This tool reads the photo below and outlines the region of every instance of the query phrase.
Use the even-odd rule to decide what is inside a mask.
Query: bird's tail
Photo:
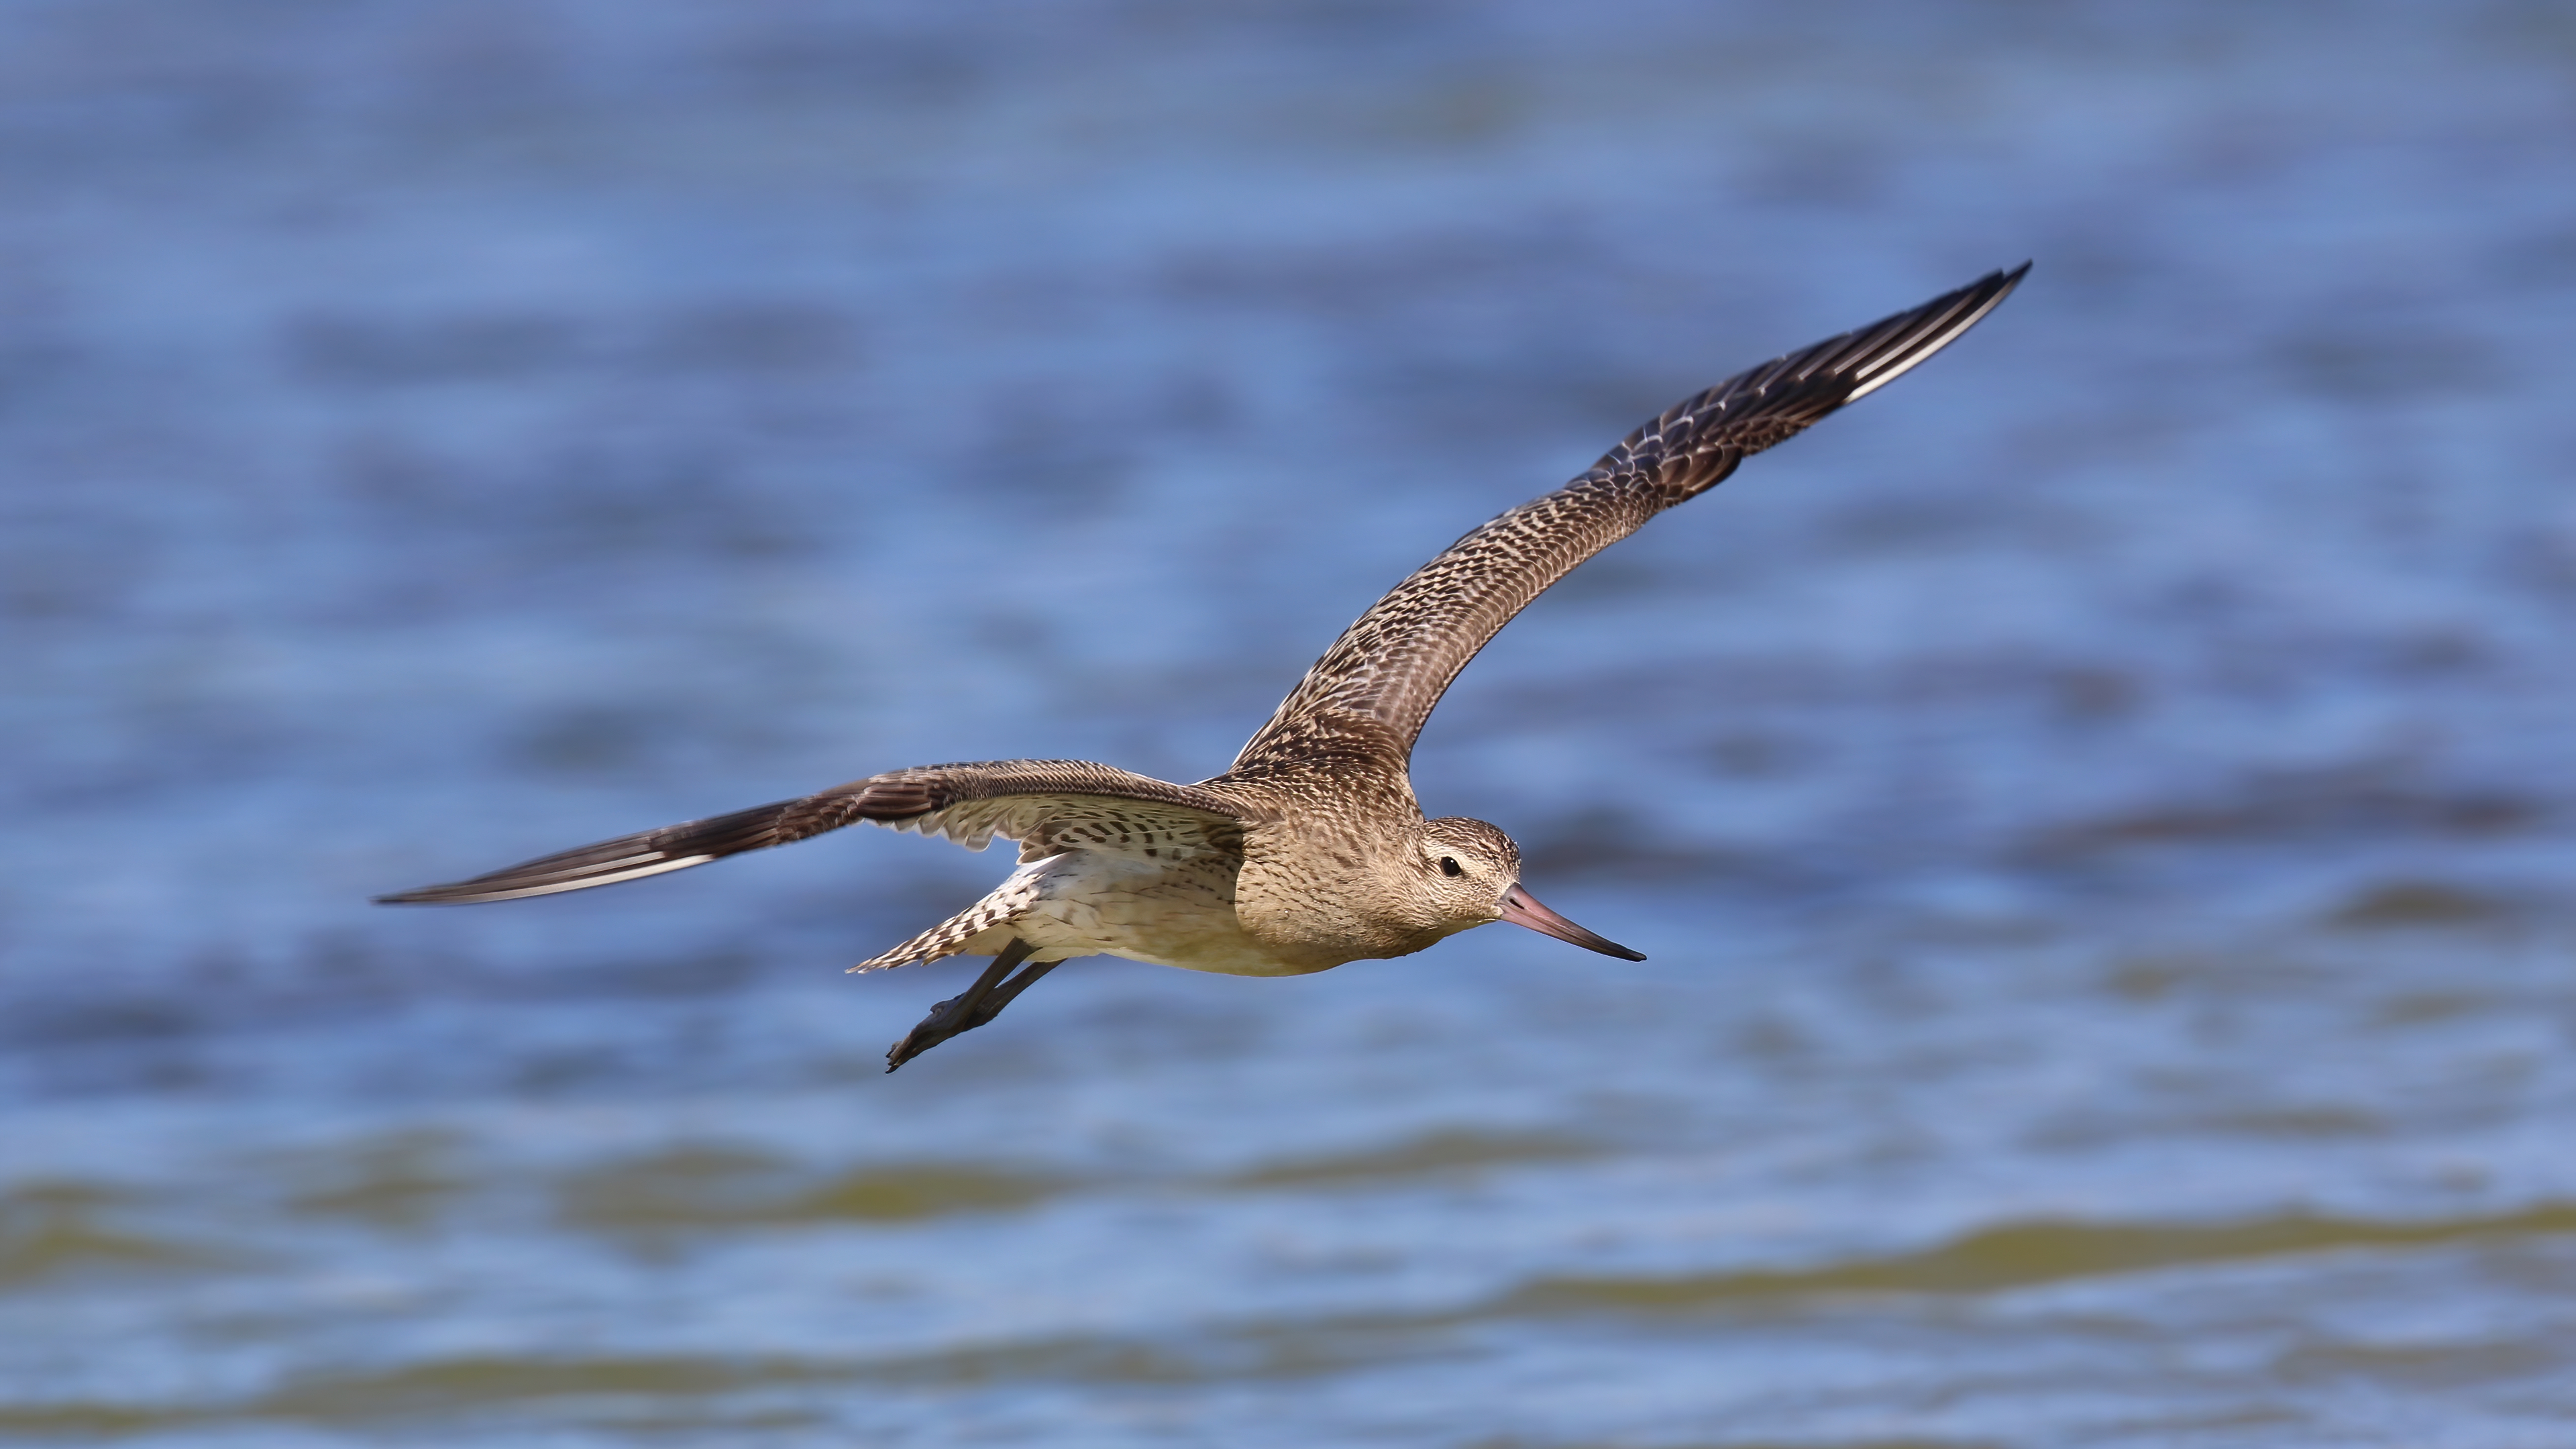
[[[1007,946],[1016,932],[1014,927],[1039,899],[1040,869],[1057,857],[1050,857],[1024,864],[987,895],[963,911],[884,952],[849,968],[852,973],[864,973],[938,960],[953,955],[995,955]]]

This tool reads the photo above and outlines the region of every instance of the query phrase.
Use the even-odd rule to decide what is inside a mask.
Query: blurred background
[[[1903,1446],[2561,1444],[2576,1406],[2576,690],[2575,15],[2557,4],[1376,2],[761,4],[30,0],[0,23],[0,1439],[34,1444]],[[1404,572],[1697,387],[2029,256],[2030,282],[1958,347],[1583,569],[1501,637],[1432,721],[1416,765],[1424,804],[1512,830],[1539,896],[1653,959],[1633,967],[1501,928],[1300,981],[1233,981],[1098,958],[889,1079],[881,1052],[971,968],[838,974],[982,892],[1008,861],[871,831],[606,892],[465,910],[376,910],[365,897],[918,762],[1059,754],[1190,781],[1215,773],[1333,634]]]

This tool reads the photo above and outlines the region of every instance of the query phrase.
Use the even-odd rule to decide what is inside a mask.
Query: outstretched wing
[[[614,839],[540,858],[468,880],[379,897],[378,903],[481,903],[590,888],[678,870],[730,855],[798,841],[860,822],[942,836],[980,851],[997,835],[1022,842],[1024,855],[1082,847],[1182,859],[1205,849],[1240,849],[1241,821],[1232,803],[1212,793],[1085,761],[1025,760],[928,766],[892,772],[802,797]]]
[[[1290,767],[1315,755],[1353,749],[1394,753],[1399,767],[1438,700],[1461,669],[1527,604],[1578,564],[1642,526],[1649,518],[1718,484],[1747,456],[1778,444],[1838,408],[1891,382],[1963,334],[2005,298],[2029,268],[2026,262],[1871,325],[1763,364],[1687,399],[1632,434],[1585,473],[1558,490],[1510,510],[1468,534],[1396,587],[1343,633],[1242,751],[1229,774],[1248,777]]]

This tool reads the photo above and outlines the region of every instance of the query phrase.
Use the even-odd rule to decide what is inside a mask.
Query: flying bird
[[[1500,919],[1623,960],[1645,959],[1545,907],[1521,885],[1518,847],[1498,826],[1466,817],[1424,818],[1408,778],[1411,750],[1432,709],[1458,673],[1508,621],[1564,574],[1663,511],[1715,487],[1743,461],[1894,380],[1964,334],[2016,288],[2028,262],[1872,324],[1762,364],[1686,399],[1636,431],[1573,481],[1475,528],[1368,609],[1313,666],[1222,775],[1186,786],[1087,761],[1036,759],[923,766],[879,774],[808,795],[572,849],[463,881],[378,897],[380,903],[463,904],[545,895],[640,879],[866,822],[984,848],[997,836],[1018,844],[1018,868],[967,910],[850,969],[872,971],[962,955],[993,958],[969,989],[941,1003],[887,1054],[889,1072],[944,1040],[985,1024],[1061,960],[1098,953],[1224,975],[1285,976],[1418,952],[1446,937]]]

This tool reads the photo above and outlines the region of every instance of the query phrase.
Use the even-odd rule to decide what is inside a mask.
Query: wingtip
[[[1919,312],[1953,306],[1974,298],[1973,309],[1968,318],[1980,319],[2015,290],[2034,265],[2030,258],[2015,265],[1996,268],[1925,305]],[[1960,331],[1974,324],[1972,319],[1955,328]],[[1960,319],[1953,317],[1950,321],[1956,326]]]
[[[1992,294],[1977,313],[1980,319],[2014,291],[2033,267],[2033,260],[2027,258],[2018,264],[2007,268],[2001,268],[1989,273],[1965,290],[1972,292],[1991,288]]]
[[[459,895],[470,882],[461,882],[421,887],[403,891],[371,896],[368,902],[375,905],[427,905],[464,903],[459,901]]]
[[[474,904],[506,897],[478,891],[469,892],[463,889],[464,882],[454,885],[434,886],[370,897],[370,903],[377,905],[449,905]]]
[[[1835,406],[1846,406],[1888,385],[1947,347],[1991,314],[2018,286],[2033,264],[2029,259],[2014,267],[1992,271],[1907,313],[1903,313],[1847,337],[1861,337],[1870,360],[1860,361],[1849,350],[1836,360],[1838,369],[1847,367],[1856,384]],[[1891,337],[1887,330],[1892,326],[1902,327]]]
[[[2018,264],[1993,270],[1952,294],[1953,297],[1972,295],[1982,292],[1991,292],[1979,312],[1980,316],[2015,290],[2033,266],[2033,259],[2026,259]]]

